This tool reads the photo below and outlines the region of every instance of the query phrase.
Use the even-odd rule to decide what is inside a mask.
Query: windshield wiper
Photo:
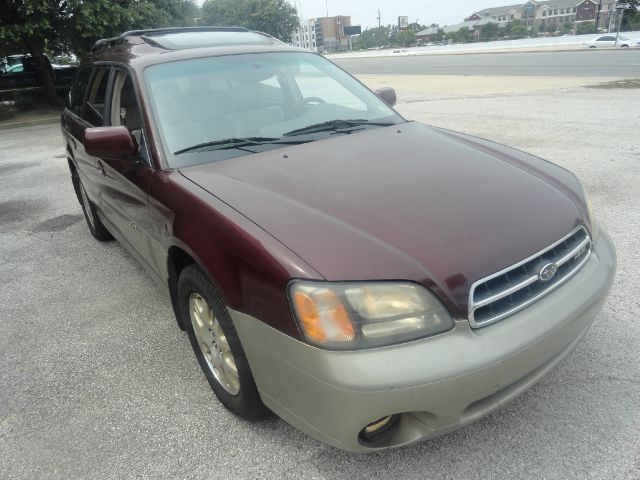
[[[189,152],[204,149],[211,151],[228,149],[243,148],[257,145],[274,144],[294,145],[306,142],[298,140],[284,140],[280,138],[260,137],[247,137],[245,138],[230,138],[200,143],[174,152],[174,155],[178,155]]]
[[[397,124],[393,122],[378,122],[361,119],[345,120],[337,119],[312,125],[291,131],[284,134],[283,137],[301,135],[320,132],[343,132],[347,133],[352,129],[356,127],[373,126],[389,126]]]

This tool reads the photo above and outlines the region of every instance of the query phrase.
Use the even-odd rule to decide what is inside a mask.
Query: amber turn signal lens
[[[293,295],[294,305],[302,328],[307,339],[312,342],[321,345],[329,343],[347,343],[355,340],[355,332],[346,309],[334,292],[325,288],[298,288]]]

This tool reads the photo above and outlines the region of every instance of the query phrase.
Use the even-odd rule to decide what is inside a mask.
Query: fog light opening
[[[361,431],[359,435],[361,439],[366,442],[375,442],[381,440],[382,434],[391,430],[396,424],[398,419],[398,415],[392,415],[383,417],[365,426]]]

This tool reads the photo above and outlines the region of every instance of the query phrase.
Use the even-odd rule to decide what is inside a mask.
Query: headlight
[[[409,341],[437,334],[451,329],[454,325],[453,320],[439,300],[425,288],[415,284],[390,282],[334,283],[296,281],[290,285],[290,295],[292,306],[302,334],[309,343],[328,349],[350,350],[378,347]]]
[[[579,181],[583,193],[583,197],[587,208],[587,213],[588,219],[590,226],[592,239],[594,240],[597,236],[598,231],[598,227],[593,207],[590,197],[586,189],[583,184]]]

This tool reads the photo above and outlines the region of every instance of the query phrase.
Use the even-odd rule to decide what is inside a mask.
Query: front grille
[[[469,320],[472,328],[479,328],[498,321],[528,306],[564,283],[582,267],[590,256],[592,243],[585,226],[581,226],[568,235],[544,250],[506,269],[489,276],[472,285],[469,298]],[[555,276],[545,281],[543,274],[553,270],[557,268]]]

